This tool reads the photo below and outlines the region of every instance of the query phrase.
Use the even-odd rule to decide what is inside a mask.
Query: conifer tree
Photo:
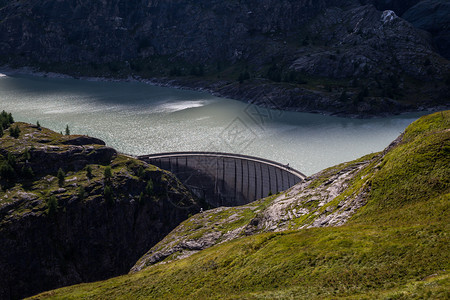
[[[61,188],[64,184],[65,180],[65,174],[64,172],[60,167],[57,173],[58,183],[58,184]]]
[[[86,168],[86,174],[87,178],[92,179],[93,175],[92,172],[92,168],[89,164]]]

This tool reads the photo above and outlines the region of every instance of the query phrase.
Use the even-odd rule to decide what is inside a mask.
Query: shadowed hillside
[[[73,0],[5,1],[0,6],[0,64],[12,67],[30,66],[42,71],[52,71],[79,76],[98,76],[118,78],[150,78],[154,83],[209,91],[218,95],[271,107],[299,111],[366,117],[448,105],[450,66],[448,59],[448,22],[445,17],[449,14],[450,7],[438,0],[418,1],[338,0],[271,0],[221,1],[217,0],[147,1],[77,1]]]

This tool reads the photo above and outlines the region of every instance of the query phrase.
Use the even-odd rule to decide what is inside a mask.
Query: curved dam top
[[[196,196],[205,200],[211,207],[243,205],[290,188],[307,177],[304,174],[290,167],[270,160],[251,156],[227,153],[209,152],[171,152],[139,156],[138,158],[175,174],[183,184],[187,186]]]

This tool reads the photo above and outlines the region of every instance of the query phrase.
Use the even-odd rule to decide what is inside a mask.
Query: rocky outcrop
[[[0,299],[18,299],[38,292],[76,283],[100,280],[126,273],[142,255],[191,214],[199,211],[199,205],[187,189],[170,173],[127,156],[117,154],[115,150],[105,146],[101,140],[77,136],[63,136],[44,128],[40,129],[26,123],[18,123],[21,132],[18,140],[6,135],[0,138],[0,254]],[[64,181],[58,183],[55,170],[60,167],[66,172]],[[13,166],[13,172],[5,172],[5,165]],[[108,167],[111,171],[110,177],[106,176]]]
[[[9,137],[4,138],[11,139],[10,143],[5,143],[0,149],[0,154],[6,157],[9,152],[14,153],[18,156],[23,156],[24,159],[18,163],[18,168],[26,167],[30,167],[36,175],[43,176],[47,174],[55,174],[60,168],[65,171],[78,171],[84,168],[88,164],[108,164],[117,154],[116,150],[110,147],[105,146],[105,143],[100,139],[84,136],[64,136],[52,133],[47,129],[38,128],[32,125],[21,123],[21,125],[24,129],[23,138],[19,141],[15,141]],[[28,157],[24,156],[26,151]]]
[[[45,70],[51,70],[79,76],[88,75],[98,76],[152,78],[157,82],[169,83],[174,77],[179,86],[209,90],[219,95],[264,105],[263,98],[283,109],[362,117],[448,105],[448,78],[450,71],[450,63],[436,52],[435,44],[444,49],[446,42],[433,42],[430,36],[399,17],[418,1],[363,1],[351,0],[341,1],[329,0],[311,1],[275,0],[237,2],[184,0],[180,1],[119,1],[95,2],[70,0],[58,1],[46,0],[38,2],[8,2],[0,11],[0,62],[14,66],[33,65]]]

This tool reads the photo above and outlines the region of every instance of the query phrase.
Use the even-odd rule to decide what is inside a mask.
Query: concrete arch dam
[[[301,172],[276,162],[256,157],[235,154],[208,152],[174,152],[139,156],[138,158],[146,162],[172,172],[178,177],[180,181],[192,191],[197,196],[204,199],[210,205],[214,207],[243,205],[265,197],[272,193],[278,193],[291,187],[307,177]]]

